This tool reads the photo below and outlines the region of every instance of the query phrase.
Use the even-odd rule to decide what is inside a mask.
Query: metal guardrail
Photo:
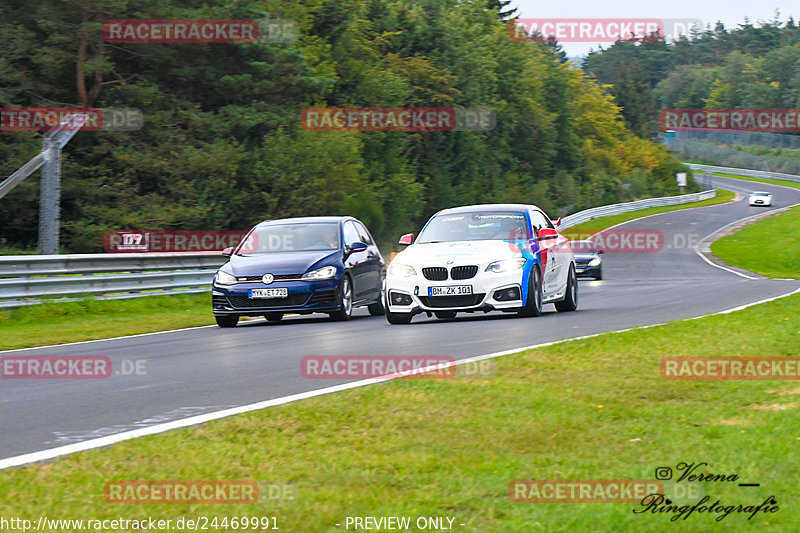
[[[114,298],[207,291],[210,286],[212,278],[218,267],[226,262],[227,258],[218,253],[181,253],[143,254],[128,253],[124,254],[91,254],[0,256],[0,307],[15,307],[41,303],[43,297],[64,297],[68,300],[84,295],[99,295],[103,298]]]
[[[563,218],[558,229],[565,229],[596,218],[619,214],[646,208],[653,207],[677,205],[687,203],[708,199],[716,196],[716,189],[711,189],[705,191],[677,196],[645,199],[631,202],[615,204],[593,208],[578,212]]]
[[[718,172],[742,175],[742,176],[766,179],[770,179],[785,180],[800,183],[800,176],[774,172],[753,170],[697,164],[689,164],[685,164],[693,170],[698,170],[709,173],[714,172]]]
[[[0,278],[9,277],[91,273],[128,272],[212,268],[217,268],[227,261],[221,253],[139,253],[93,254],[37,255],[0,256]]]

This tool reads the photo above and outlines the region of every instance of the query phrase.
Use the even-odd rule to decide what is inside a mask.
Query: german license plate
[[[428,287],[428,296],[445,296],[468,295],[472,294],[472,285],[463,285],[459,286],[446,286]]]
[[[284,298],[288,297],[288,288],[270,288],[266,289],[249,289],[248,294],[249,298],[262,298],[266,299],[273,298]]]

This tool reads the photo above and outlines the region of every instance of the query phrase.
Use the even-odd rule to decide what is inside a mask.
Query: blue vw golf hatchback
[[[261,222],[252,229],[235,249],[227,249],[222,253],[231,259],[217,271],[212,284],[212,308],[217,324],[221,327],[235,327],[240,316],[263,316],[269,321],[280,321],[286,313],[302,314],[325,313],[335,320],[348,320],[354,307],[367,306],[371,315],[384,315],[382,297],[386,267],[374,240],[364,224],[352,217],[304,217]]]

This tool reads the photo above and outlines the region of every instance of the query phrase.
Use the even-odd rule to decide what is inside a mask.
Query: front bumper
[[[500,274],[480,272],[473,278],[462,280],[431,281],[419,274],[407,277],[387,276],[386,285],[386,303],[391,312],[417,314],[424,312],[449,311],[461,311],[465,312],[520,309],[523,305],[523,270],[518,270],[513,272]],[[471,285],[473,294],[453,296],[429,296],[429,287],[463,286]],[[393,293],[403,295],[406,303],[401,305],[394,302]],[[515,299],[502,299],[503,295],[507,297],[509,289],[517,295]],[[500,291],[506,294],[496,294]]]
[[[330,313],[341,309],[340,284],[338,280],[332,279],[323,281],[312,282],[298,281],[281,281],[268,285],[258,282],[237,283],[231,286],[224,286],[212,285],[212,307],[214,316],[260,316],[270,312],[289,313]],[[258,298],[249,298],[248,289],[279,288],[288,288],[288,297],[264,299]]]
[[[576,274],[578,278],[590,277],[595,278],[601,271],[603,265],[592,266],[576,264]]]

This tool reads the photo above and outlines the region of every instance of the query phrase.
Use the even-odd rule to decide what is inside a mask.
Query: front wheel
[[[383,301],[383,296],[385,289],[385,276],[381,276],[381,282],[379,288],[379,299],[374,303],[369,305],[368,308],[370,315],[375,316],[380,316],[384,315],[386,311]]]
[[[563,301],[561,301],[554,304],[558,312],[571,312],[577,310],[578,300],[578,286],[574,266],[571,265],[570,268],[567,281],[566,293]]]
[[[524,317],[539,317],[542,313],[542,290],[541,275],[537,266],[534,266],[530,274],[529,281],[527,300],[525,305],[519,313],[519,316]]]
[[[239,317],[235,315],[228,315],[224,316],[216,316],[215,319],[218,326],[222,328],[230,328],[235,327],[238,323]]]
[[[265,319],[270,322],[277,322],[281,320],[283,318],[284,314],[280,312],[272,312],[264,315]]]
[[[350,319],[352,315],[352,311],[353,295],[352,286],[349,276],[344,276],[342,283],[342,287],[340,293],[340,300],[339,302],[341,309],[328,315],[334,320],[341,321],[345,321]]]

